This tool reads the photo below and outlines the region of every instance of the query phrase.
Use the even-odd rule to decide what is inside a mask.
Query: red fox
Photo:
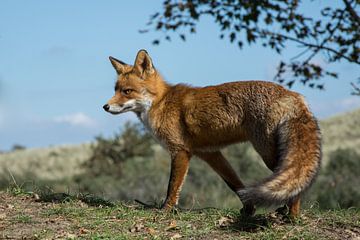
[[[133,66],[111,57],[110,60],[118,75],[115,87],[115,95],[102,107],[109,113],[118,114],[130,111],[135,113],[143,124],[164,147],[169,151],[171,158],[171,170],[166,199],[161,208],[170,209],[177,205],[181,189],[188,170],[190,158],[196,156],[208,163],[223,179],[230,188],[238,195],[244,206],[241,212],[247,215],[254,215],[256,206],[269,206],[285,204],[289,209],[289,214],[294,217],[298,216],[300,211],[300,196],[311,184],[315,178],[319,169],[321,160],[321,140],[319,128],[316,120],[301,95],[273,83],[262,81],[244,81],[225,83],[217,86],[197,87],[191,87],[183,84],[171,85],[164,81],[154,66],[149,54],[144,50],[140,50],[137,55]],[[229,163],[224,157],[220,151],[224,146],[245,141],[249,141],[262,158],[268,168],[273,171],[272,175],[260,183],[246,188]]]

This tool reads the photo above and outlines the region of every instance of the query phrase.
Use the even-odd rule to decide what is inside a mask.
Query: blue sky
[[[157,68],[170,83],[184,82],[200,86],[238,80],[252,79],[271,80],[279,61],[296,55],[300,51],[294,46],[280,56],[269,50],[258,46],[245,47],[242,51],[227,41],[218,39],[218,29],[212,20],[204,19],[200,22],[197,34],[189,36],[185,43],[176,39],[171,42],[153,46],[151,42],[159,33],[140,34],[138,30],[144,28],[150,14],[161,9],[161,0],[143,1],[84,1],[39,1],[0,0],[0,150],[8,149],[15,143],[31,147],[89,142],[98,134],[110,136],[128,120],[137,120],[131,113],[115,116],[105,113],[101,107],[112,95],[116,74],[107,58],[111,55],[132,64],[137,51],[143,48],[148,50]],[[351,88],[349,83],[357,78],[360,72],[357,66],[345,63],[329,66],[340,73],[339,80],[326,80],[326,91],[321,92],[296,85],[294,89],[305,96],[315,114],[321,119],[360,107],[360,98],[350,95]],[[317,2],[305,7],[305,11],[313,11],[318,7]],[[316,60],[327,66],[322,58]]]

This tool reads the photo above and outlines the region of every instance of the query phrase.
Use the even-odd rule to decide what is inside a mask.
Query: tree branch
[[[340,25],[343,19],[344,13],[346,11],[342,11],[341,15],[337,23],[333,29],[329,30],[330,34],[324,39],[320,45],[317,46],[320,46],[313,51],[313,53],[302,63],[304,64],[308,63],[321,49],[324,49],[325,44],[331,39],[336,31]]]
[[[326,50],[335,54],[342,57],[350,62],[360,64],[360,61],[355,60],[350,58],[343,54],[329,47],[318,45],[306,42],[293,37],[278,33],[275,33],[266,31],[265,33],[268,34],[278,36],[286,39],[292,41],[299,43],[307,47],[312,48],[319,50],[321,49]]]
[[[346,5],[346,9],[350,14],[354,21],[355,21],[359,24],[357,25],[360,25],[360,18],[357,14],[353,7],[351,5],[348,0],[343,0],[344,4]]]

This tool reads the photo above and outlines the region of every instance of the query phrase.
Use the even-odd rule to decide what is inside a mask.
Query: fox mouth
[[[126,112],[131,111],[133,108],[133,106],[126,106],[122,108],[120,107],[109,106],[107,109],[104,110],[114,115],[120,114]]]
[[[133,106],[128,106],[124,107],[121,111],[122,112],[127,111],[133,108],[131,107]]]
[[[114,115],[117,115],[123,112],[112,111],[108,110],[110,111],[106,111]]]
[[[124,113],[132,110],[134,108],[131,106],[127,106],[123,108],[119,111],[109,112],[116,115],[117,114]]]

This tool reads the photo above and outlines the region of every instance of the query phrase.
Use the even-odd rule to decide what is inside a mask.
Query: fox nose
[[[107,111],[110,109],[110,105],[109,104],[105,104],[103,107],[104,110]]]

